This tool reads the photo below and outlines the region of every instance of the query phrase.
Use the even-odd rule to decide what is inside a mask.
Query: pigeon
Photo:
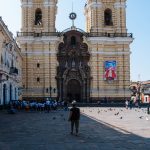
[[[119,115],[119,112],[115,114],[115,115]]]
[[[147,116],[146,118],[147,122],[149,119]]]
[[[112,111],[112,108],[108,109],[111,111]]]
[[[141,119],[144,117],[142,116],[138,117]]]

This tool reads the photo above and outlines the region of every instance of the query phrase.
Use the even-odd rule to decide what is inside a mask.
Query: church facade
[[[51,97],[60,100],[66,100],[71,101],[75,99],[79,102],[90,102],[103,99],[108,96],[110,100],[121,100],[130,96],[129,86],[130,84],[130,45],[133,40],[132,33],[127,33],[126,20],[126,0],[87,0],[84,9],[86,31],[76,28],[73,23],[73,26],[61,32],[56,32],[55,24],[57,11],[57,0],[21,0],[22,18],[22,26],[21,31],[17,35],[17,42],[19,43],[23,57],[22,77],[23,81],[23,99],[45,99]],[[74,20],[76,16],[74,12],[70,14],[70,19]]]

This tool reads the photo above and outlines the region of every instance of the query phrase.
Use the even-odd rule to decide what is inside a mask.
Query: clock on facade
[[[69,17],[71,20],[75,20],[77,16],[76,13],[72,12],[73,13],[70,13]]]

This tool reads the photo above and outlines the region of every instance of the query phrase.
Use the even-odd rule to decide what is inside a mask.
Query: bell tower
[[[21,31],[24,32],[38,32],[36,31],[45,32],[54,32],[56,31],[55,26],[56,15],[57,9],[57,0],[21,0],[22,14],[22,27]]]
[[[22,25],[21,32],[18,32],[17,36],[17,40],[20,45],[21,51],[23,58],[22,72],[23,80],[23,98],[26,99],[41,99],[39,100],[45,99],[49,97],[57,97],[56,82],[55,78],[56,74],[57,59],[56,55],[57,47],[57,43],[59,40],[58,34],[56,31],[55,24],[57,8],[57,0],[21,0],[22,18]]]
[[[131,96],[130,95],[129,87],[130,83],[130,56],[131,52],[130,49],[130,45],[133,40],[132,33],[127,33],[126,22],[126,0],[87,0],[85,5],[84,12],[86,20],[86,32],[88,32],[88,36],[86,39],[89,44],[89,49],[91,56],[90,60],[92,81],[91,84],[92,85],[91,90],[91,98],[96,99],[108,97],[111,99],[117,100],[124,99]]]
[[[86,19],[86,31],[89,32],[107,32],[112,33],[117,32],[122,33],[126,33],[126,0],[87,0],[87,2],[85,5],[85,14],[84,12]]]

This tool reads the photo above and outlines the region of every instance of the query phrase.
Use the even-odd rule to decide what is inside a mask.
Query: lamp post
[[[56,93],[56,88],[54,88],[50,86],[49,91],[50,89],[50,99],[52,95],[52,92],[55,93]]]
[[[141,98],[141,85],[139,81],[137,84],[137,92],[136,94],[137,98],[138,103],[139,102]]]
[[[56,88],[54,88],[50,86],[49,88],[46,88],[46,92],[47,94],[49,90],[49,97],[51,100],[52,92],[56,93]]]
[[[51,96],[52,92],[51,94],[52,90],[52,87],[50,85],[49,89],[50,93],[50,98],[51,100]]]
[[[138,102],[141,102],[142,101],[141,96],[143,90],[144,90],[142,85],[141,82],[138,82],[137,85],[137,98]]]

